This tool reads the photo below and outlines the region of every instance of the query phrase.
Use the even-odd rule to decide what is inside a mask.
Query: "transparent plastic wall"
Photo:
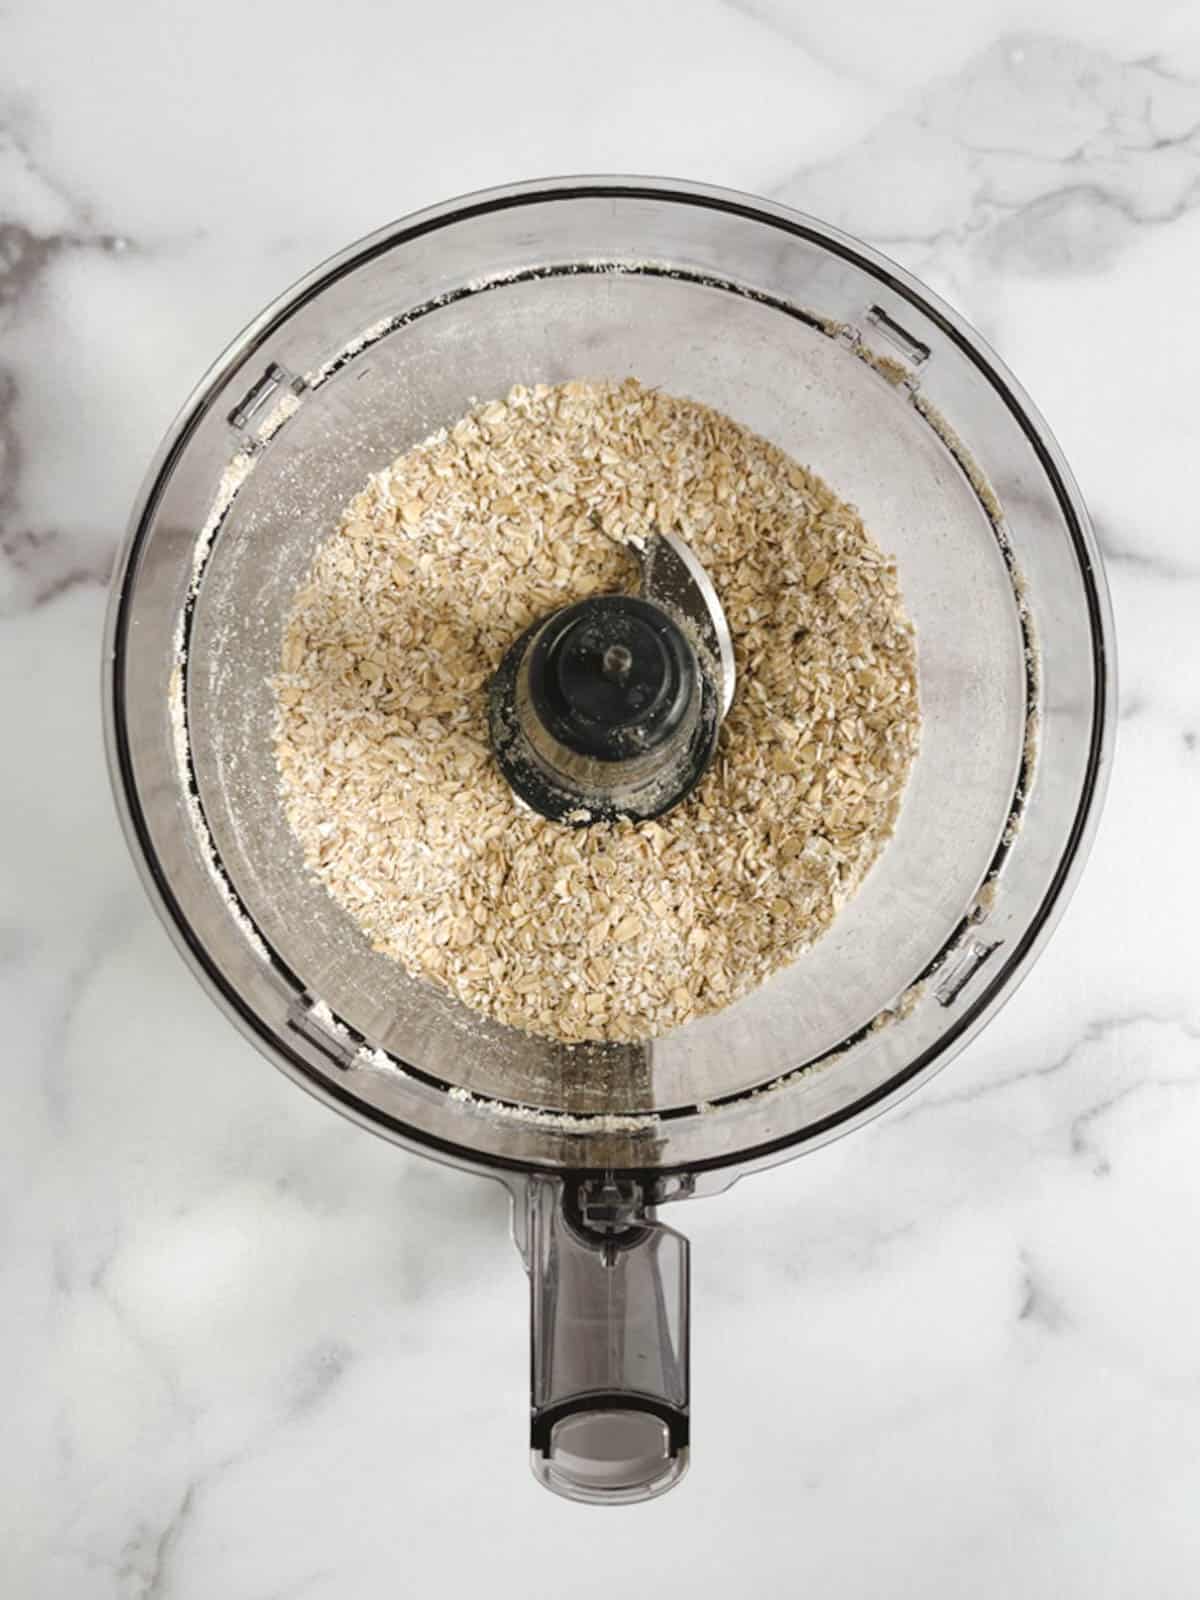
[[[1107,750],[1106,606],[1080,501],[1045,430],[993,358],[941,307],[888,263],[815,223],[739,197],[677,186],[557,184],[510,191],[425,214],[347,252],[274,306],[213,371],[164,449],[139,507],[112,620],[111,748],[134,845],[177,938],[241,1026],[304,1084],[380,1130],[482,1165],[696,1169],[749,1162],[844,1126],[943,1058],[980,1023],[1027,963],[1077,865]],[[523,383],[630,374],[722,409],[808,463],[858,506],[877,540],[895,556],[918,635],[924,737],[894,841],[828,936],[762,988],[728,1009],[644,1046],[556,1047],[483,1021],[378,955],[303,868],[275,792],[269,684],[288,602],[316,547],[367,475],[480,399]]]

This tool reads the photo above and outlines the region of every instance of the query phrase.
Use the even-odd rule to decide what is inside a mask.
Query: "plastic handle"
[[[658,1222],[652,1210],[643,1206],[637,1181],[537,1177],[528,1179],[525,1245],[531,1288],[531,1459],[535,1477],[554,1493],[589,1503],[630,1503],[654,1497],[674,1485],[687,1469],[689,1446],[688,1302],[690,1245],[682,1235]]]

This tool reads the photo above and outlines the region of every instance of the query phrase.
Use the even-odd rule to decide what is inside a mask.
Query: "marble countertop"
[[[657,1593],[812,1592],[828,1597],[1182,1597],[1200,1582],[1200,981],[1197,958],[1200,668],[1194,361],[1200,328],[1200,13],[1169,0],[930,0],[815,8],[784,0],[574,7],[552,0],[442,10],[347,0],[338,7],[11,0],[0,16],[0,706],[7,757],[0,789],[0,998],[5,1014],[0,1352],[7,1377],[0,1469],[4,1593],[27,1600],[369,1600],[398,1593]],[[1010,1005],[948,1072],[863,1132],[693,1207],[695,1464],[683,1488],[654,1505],[605,1515],[542,1494],[524,1463],[525,1290],[501,1188],[397,1152],[331,1115],[263,1064],[196,987],[154,919],[117,833],[100,745],[97,676],[106,577],[146,460],[200,370],[264,301],[329,251],[409,209],[488,184],[564,171],[663,172],[757,191],[822,215],[888,251],[946,295],[1002,353],[1048,417],[1093,507],[1114,593],[1122,666],[1121,736],[1110,798],[1089,870],[1047,953]]]

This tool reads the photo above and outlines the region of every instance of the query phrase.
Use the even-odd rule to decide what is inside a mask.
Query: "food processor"
[[[267,308],[207,373],[172,427],[146,477],[116,574],[106,641],[105,709],[111,774],[129,844],[162,919],[199,978],[247,1036],[299,1084],[364,1127],[409,1148],[506,1183],[532,1294],[530,1453],[537,1478],[560,1495],[601,1504],[645,1500],[678,1482],[689,1457],[689,1251],[669,1209],[855,1128],[945,1066],[1015,989],[1060,914],[1095,827],[1115,725],[1112,628],[1104,579],[1082,499],[1047,428],[1001,363],[949,308],[889,260],[825,224],[760,199],[682,182],[592,177],[529,183],[459,199],[403,220],[336,255]],[[272,679],[292,598],[348,501],[398,454],[514,385],[629,376],[724,412],[812,468],[858,511],[897,569],[918,644],[922,737],[892,841],[827,933],[789,966],[730,1007],[643,1042],[559,1044],[487,1020],[379,953],[307,869],[283,812],[275,764]],[[642,595],[692,617],[705,668],[670,715],[689,771],[702,762],[736,673],[699,571],[650,528]],[[530,735],[540,783],[554,780],[555,754],[519,711],[537,669],[535,639],[492,686],[493,742]],[[603,637],[606,673],[628,670],[619,637]],[[573,825],[561,795],[542,793],[543,811]],[[664,802],[687,806],[683,780]]]

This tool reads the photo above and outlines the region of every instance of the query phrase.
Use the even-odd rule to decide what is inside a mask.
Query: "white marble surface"
[[[365,1600],[414,1593],[817,1593],[827,1597],[1187,1596],[1200,1582],[1200,989],[1197,966],[1200,660],[1195,361],[1200,345],[1200,16],[1191,0],[926,0],[806,6],[795,0],[411,6],[10,0],[0,13],[0,949],[4,1042],[0,1589],[14,1600]],[[695,1251],[695,1466],[682,1490],[653,1506],[606,1514],[557,1502],[536,1489],[524,1466],[524,1288],[500,1189],[404,1155],[346,1125],[273,1074],[203,998],[151,916],[112,820],[98,729],[97,661],[106,576],[139,475],[174,409],[209,359],[266,298],[336,246],[414,206],[513,177],[586,170],[657,172],[717,181],[789,200],[859,232],[925,276],[986,333],[1044,408],[1089,497],[1109,557],[1123,658],[1122,734],[1111,797],[1089,872],[1046,956],[998,1021],[943,1077],[863,1133],[688,1210]]]

